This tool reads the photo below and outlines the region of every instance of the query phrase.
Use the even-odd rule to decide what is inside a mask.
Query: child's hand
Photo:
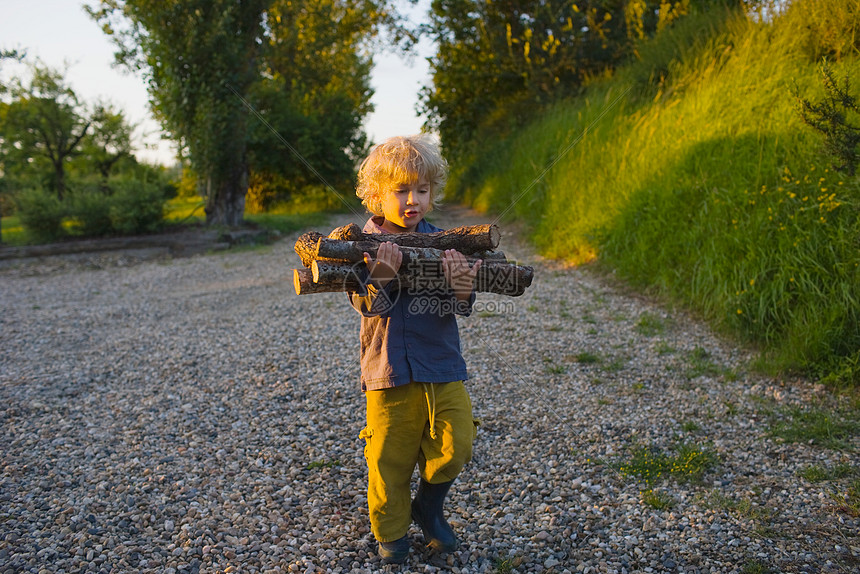
[[[445,250],[442,256],[442,265],[446,280],[456,296],[460,300],[465,301],[470,298],[474,285],[474,280],[482,264],[482,260],[477,260],[471,268],[470,268],[465,256],[461,253],[453,249]]]
[[[391,242],[382,242],[378,248],[376,260],[372,259],[369,253],[365,252],[363,254],[365,263],[370,271],[370,278],[382,288],[386,286],[396,275],[401,265],[403,256],[398,246]]]

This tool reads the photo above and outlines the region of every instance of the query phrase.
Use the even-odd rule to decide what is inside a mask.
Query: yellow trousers
[[[405,535],[411,522],[411,479],[416,463],[422,479],[434,485],[454,480],[471,458],[473,442],[477,428],[473,418],[471,401],[462,380],[448,383],[412,383],[397,387],[366,392],[367,408],[367,425],[359,437],[366,439],[365,456],[368,466],[368,503],[372,532],[379,542],[395,541]]]

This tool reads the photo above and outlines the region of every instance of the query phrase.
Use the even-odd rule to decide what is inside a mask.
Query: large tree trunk
[[[245,198],[247,193],[249,181],[249,170],[247,158],[247,146],[245,142],[247,135],[244,121],[239,121],[233,132],[236,141],[232,144],[235,148],[230,155],[229,165],[221,166],[216,166],[206,178],[206,192],[207,204],[205,208],[207,225],[223,225],[231,227],[237,227],[242,225],[244,220]]]
[[[238,165],[233,167],[228,177],[218,181],[208,177],[206,186],[207,204],[205,208],[207,225],[223,225],[231,227],[236,227],[242,225],[244,218],[245,197],[248,189],[248,180],[247,167],[243,165]]]
[[[64,199],[66,186],[65,185],[65,173],[63,159],[55,161],[52,160],[54,164],[54,184],[58,199],[62,202]]]

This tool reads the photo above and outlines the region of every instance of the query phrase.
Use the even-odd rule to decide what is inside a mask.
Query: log
[[[297,294],[300,295],[330,292],[344,291],[335,283],[314,283],[313,276],[311,269],[294,269],[294,286]]]
[[[404,247],[434,248],[440,250],[455,249],[466,255],[484,251],[491,251],[498,247],[501,235],[497,225],[490,224],[473,226],[464,226],[438,232],[428,233],[409,232],[390,234],[363,234],[363,239],[379,242],[391,242]]]
[[[345,240],[354,241],[363,239],[364,234],[359,226],[355,223],[351,223],[337,228],[328,234],[328,238],[339,240]]]
[[[309,268],[315,256],[316,244],[323,235],[315,231],[310,231],[301,235],[297,240],[294,246],[294,250],[300,258],[303,265],[307,268]]]
[[[499,245],[500,233],[497,226],[492,224],[459,227],[444,231],[431,233],[421,233],[413,232],[393,234],[363,234],[354,223],[334,229],[329,235],[330,239],[377,243],[388,241],[403,247],[422,248],[430,248],[440,250],[455,249],[466,255],[472,255],[484,252],[491,252]],[[300,236],[295,243],[294,249],[305,267],[310,267],[312,260],[317,258],[316,245],[324,236],[317,231],[309,231]]]
[[[380,243],[368,240],[360,241],[343,241],[322,237],[318,240],[313,259],[334,260],[348,261],[353,263],[363,261],[363,254],[367,251],[375,260]],[[399,246],[400,250],[403,255],[403,265],[409,265],[423,259],[442,259],[443,250],[427,247],[413,247]],[[507,261],[503,252],[485,251],[472,256],[466,256],[471,266],[477,259],[499,261]]]
[[[533,280],[534,272],[532,267],[497,261],[486,261],[479,270],[475,282],[475,289],[479,292],[488,292],[511,296],[521,296]],[[362,278],[366,273],[366,266],[360,263],[313,260],[311,271],[314,282],[319,285],[317,292],[339,291],[364,292]],[[423,259],[420,266],[402,266],[398,273],[398,278],[402,286],[413,289],[447,290],[447,286],[439,259]],[[297,287],[297,294],[303,294]]]

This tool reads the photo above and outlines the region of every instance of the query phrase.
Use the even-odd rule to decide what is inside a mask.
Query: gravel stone
[[[555,573],[614,572],[738,573],[756,566],[776,572],[856,572],[860,564],[859,518],[839,508],[830,482],[809,483],[798,475],[805,467],[856,464],[857,436],[845,452],[781,441],[769,431],[768,413],[786,407],[818,404],[831,399],[824,389],[801,380],[772,379],[749,372],[750,352],[722,340],[683,312],[663,307],[587,267],[573,268],[534,255],[512,225],[502,225],[501,248],[510,258],[536,266],[535,283],[518,299],[480,293],[474,314],[460,320],[463,351],[472,377],[468,385],[480,425],[473,458],[451,490],[447,516],[462,540],[458,552],[438,556],[425,549],[420,529],[411,527],[412,551],[404,567],[382,567],[368,522],[363,440],[364,402],[359,388],[358,317],[341,293],[296,297],[291,270],[300,264],[292,248],[298,232],[264,248],[175,258],[104,253],[15,262],[0,271],[0,573],[137,572],[355,572]],[[648,485],[617,470],[636,444],[668,449],[682,441],[711,448],[720,459],[701,482],[660,481]],[[431,218],[442,227],[487,222],[487,217],[450,207]],[[650,506],[642,499],[649,489],[671,502],[665,508]],[[351,219],[343,215],[331,221],[331,229]]]

